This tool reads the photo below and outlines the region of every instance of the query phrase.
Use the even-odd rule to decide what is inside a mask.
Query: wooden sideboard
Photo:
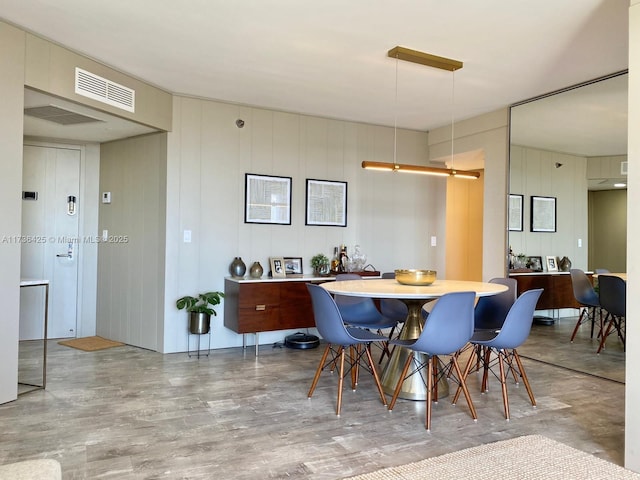
[[[579,308],[579,304],[574,298],[570,273],[566,272],[550,273],[542,273],[533,272],[529,273],[512,273],[508,276],[517,280],[518,286],[518,295],[525,291],[540,288],[544,289],[536,308],[538,310],[548,310],[564,308]],[[587,273],[588,277],[592,280],[592,273]]]
[[[306,285],[307,282],[320,283],[335,279],[331,277],[304,276],[295,278],[277,279],[267,278],[258,280],[225,278],[224,319],[224,326],[239,334],[243,334],[243,345],[246,346],[244,334],[256,334],[256,356],[258,344],[258,332],[315,327],[315,323],[311,301]]]

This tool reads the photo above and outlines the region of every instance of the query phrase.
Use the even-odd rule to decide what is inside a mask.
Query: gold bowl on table
[[[400,270],[395,270],[395,278],[397,282],[407,285],[422,286],[431,285],[436,279],[436,271],[432,270],[412,269],[402,269]]]

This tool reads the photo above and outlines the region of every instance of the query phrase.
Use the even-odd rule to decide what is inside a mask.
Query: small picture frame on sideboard
[[[270,266],[271,274],[272,278],[286,278],[285,262],[283,257],[270,257],[269,262],[270,260]]]
[[[547,271],[550,272],[558,272],[558,264],[557,257],[553,256],[546,256],[546,261]]]
[[[526,264],[527,268],[534,272],[543,272],[542,257],[540,256],[528,256],[527,259]]]

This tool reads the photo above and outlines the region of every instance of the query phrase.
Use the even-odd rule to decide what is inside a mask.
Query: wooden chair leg
[[[508,394],[507,389],[505,372],[504,365],[504,351],[498,351],[498,359],[500,374],[500,378],[502,389],[503,402],[504,406],[505,417],[508,421],[510,418],[509,406],[508,399]]]
[[[432,391],[434,387],[433,383],[433,364],[434,358],[432,355],[428,360],[427,373],[428,383],[427,387],[426,410],[426,417],[425,426],[427,431],[431,431],[431,421],[432,399]]]
[[[345,351],[344,347],[341,347],[340,358],[339,374],[338,393],[337,404],[336,415],[340,417],[342,399],[342,395],[344,375]]]
[[[486,348],[484,353],[483,376],[481,386],[481,393],[488,392],[488,377],[490,360],[492,349],[490,348]]]
[[[351,345],[349,350],[350,356],[350,362],[349,362],[351,370],[352,391],[355,391],[357,387],[359,379],[359,364],[358,359],[360,354],[360,350],[361,346],[359,345],[355,346]]]
[[[521,376],[525,385],[528,394],[531,401],[532,406],[536,407],[536,402],[530,385],[525,370],[523,366],[519,355],[515,349],[512,352],[513,357],[514,357],[518,367]]]
[[[460,378],[460,383],[466,382],[466,378],[467,378],[474,360],[474,357],[476,357],[476,370],[478,369],[477,364],[478,366],[479,359],[477,359],[478,353],[476,347],[480,347],[478,345],[473,346],[471,354],[468,360],[463,374]],[[457,388],[454,396],[451,404],[456,404],[462,389],[461,383]]]
[[[581,312],[577,322],[574,328],[570,341],[572,344],[579,328],[582,324],[584,320],[585,313],[589,312],[588,311],[587,307],[581,307]]]
[[[387,406],[386,397],[382,388],[379,377],[375,368],[372,358],[370,350],[370,345],[365,345],[365,353],[367,357],[369,365],[382,401],[383,405]]]
[[[457,359],[453,358],[453,366],[459,379],[460,379],[459,384],[459,390],[461,387],[466,399],[471,412],[472,418],[477,421],[477,414],[469,392],[466,383],[466,378],[461,373]]]
[[[432,382],[433,394],[432,401],[437,403],[438,401],[438,364],[438,357],[433,355],[432,370]]]
[[[389,358],[391,357],[391,352],[389,348],[389,344],[388,341],[386,342],[382,342],[382,351],[379,359],[378,364],[381,364],[382,360],[384,359],[385,355]],[[390,332],[388,337],[390,341],[393,337],[394,331],[395,333],[396,326],[393,326],[390,331]]]
[[[312,398],[311,397],[316,387],[321,373],[324,367],[325,362],[331,349],[331,344],[327,344],[327,345],[318,366],[308,394],[308,398]]]
[[[600,341],[599,346],[596,353],[599,354],[602,349],[603,349],[605,345],[606,339],[611,332],[611,328],[613,327],[615,319],[612,315],[607,315],[608,318],[609,316],[609,321],[603,334]]]
[[[413,360],[414,354],[412,350],[408,356],[402,371],[395,388],[394,393],[388,407],[389,411],[392,411],[396,401],[400,392],[408,371],[409,367]]]

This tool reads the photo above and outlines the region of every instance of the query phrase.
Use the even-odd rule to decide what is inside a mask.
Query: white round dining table
[[[321,283],[321,286],[332,294],[383,299],[397,299],[402,301],[408,306],[408,315],[400,335],[401,339],[417,339],[422,331],[424,321],[421,312],[422,308],[425,304],[438,298],[448,293],[467,291],[474,291],[477,297],[496,295],[507,290],[505,285],[485,282],[438,279],[430,285],[424,286],[415,286],[401,284],[394,279],[361,279]],[[384,391],[389,394],[393,393],[409,353],[406,348],[395,348],[381,373],[381,383]],[[411,400],[426,400],[426,382],[422,375],[414,375],[404,381],[399,397]],[[442,381],[439,385],[439,396],[446,396],[448,392],[447,383]],[[422,354],[416,353],[416,361],[423,361]]]

